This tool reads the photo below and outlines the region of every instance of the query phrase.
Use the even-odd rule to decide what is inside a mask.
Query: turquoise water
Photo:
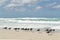
[[[0,18],[0,21],[7,21],[5,20],[9,21],[7,20],[19,21],[19,20],[22,21],[60,21],[60,18]]]
[[[11,19],[17,20],[21,20],[26,21],[24,20],[36,21],[60,21],[60,18],[13,18]]]

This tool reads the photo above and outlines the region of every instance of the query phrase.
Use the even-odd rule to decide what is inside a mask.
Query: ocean
[[[31,28],[38,28],[51,27],[59,27],[60,25],[60,18],[0,18],[0,27],[23,27],[21,28],[25,27],[26,29],[26,27]]]

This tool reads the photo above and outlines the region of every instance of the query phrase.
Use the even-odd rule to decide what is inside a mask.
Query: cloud
[[[37,2],[39,0],[12,0],[11,3],[14,4],[18,4],[22,5],[27,4],[31,4]]]
[[[25,10],[28,11],[29,10],[30,12],[31,8],[33,11],[33,9],[37,11],[38,10],[42,9],[43,7],[36,5],[39,3],[37,2],[48,1],[50,0],[10,0],[10,2],[6,5],[3,7],[5,9],[18,11],[20,10],[20,13],[23,9],[24,12]],[[32,6],[35,5],[38,7],[32,9]],[[28,5],[28,9],[26,8]]]
[[[10,4],[5,7],[10,7],[8,8],[16,6],[16,4]]]
[[[0,0],[0,6],[1,6],[8,0]]]
[[[39,10],[43,8],[44,7],[38,6],[34,9]]]
[[[56,5],[51,8],[60,8],[60,5]]]
[[[35,4],[42,1],[49,1],[47,0],[11,0],[9,4],[4,7],[12,7],[19,6],[23,6],[27,4],[30,5]]]
[[[11,7],[20,6],[24,6],[26,4],[33,4],[37,2],[39,0],[14,0],[10,1],[10,3],[4,7]]]
[[[26,9],[25,5],[28,5],[30,8],[32,4],[33,5],[36,3],[38,3],[36,2],[40,0],[11,0],[9,4],[5,5],[3,8],[11,10],[15,9],[16,10],[20,10],[20,9],[25,11],[27,8]],[[22,8],[21,9],[21,7],[22,7]]]

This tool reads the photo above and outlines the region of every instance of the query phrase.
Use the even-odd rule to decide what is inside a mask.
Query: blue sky
[[[60,18],[60,0],[0,0],[0,18],[14,18],[27,17],[40,17],[53,18]]]

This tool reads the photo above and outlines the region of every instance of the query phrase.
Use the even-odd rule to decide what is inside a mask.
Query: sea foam
[[[30,27],[37,28],[50,27],[55,27],[56,26],[60,28],[59,25],[60,27],[60,19],[58,18],[0,18],[0,27],[27,27],[32,28]]]

